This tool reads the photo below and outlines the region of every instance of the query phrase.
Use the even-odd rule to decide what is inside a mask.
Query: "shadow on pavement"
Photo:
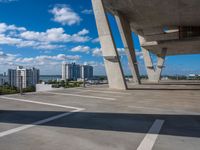
[[[160,134],[167,135],[179,136],[194,137],[200,137],[200,115],[169,115],[147,114],[139,114],[117,113],[110,113],[88,112],[78,112],[68,116],[64,117],[54,121],[43,124],[40,126],[50,126],[66,128],[90,129],[93,130],[114,131],[119,132],[142,133],[147,133],[149,129],[153,123],[156,119],[161,119],[165,120],[163,127]],[[49,115],[57,115],[66,112],[62,111],[28,111],[0,110],[0,123],[4,123],[19,124],[23,125],[26,124],[30,124],[36,121],[50,117]]]

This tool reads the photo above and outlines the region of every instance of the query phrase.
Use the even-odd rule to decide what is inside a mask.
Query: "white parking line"
[[[157,119],[153,124],[144,138],[143,141],[142,141],[137,149],[138,150],[152,150],[153,147],[155,143],[159,133],[161,129],[163,124],[164,124],[164,120],[161,120]]]
[[[79,97],[86,98],[97,99],[106,100],[113,101],[117,100],[115,98],[105,97],[92,96],[88,95],[76,94],[62,93],[52,92],[42,92],[45,93],[53,94],[60,95],[70,96]]]
[[[82,109],[84,108],[73,107],[71,106],[61,105],[52,103],[48,103],[37,101],[28,100],[15,98],[12,97],[0,96],[0,98],[9,100],[18,101],[31,103],[45,105],[58,107],[72,109],[77,109],[75,110],[79,109],[77,110]]]
[[[6,131],[0,132],[0,138],[17,132],[31,128],[35,126],[40,125],[54,120],[73,114],[71,113],[79,112],[84,110],[84,108],[73,107],[71,106],[62,105],[51,103],[47,103],[36,101],[21,99],[14,98],[10,97],[0,96],[0,98],[5,99],[3,100],[8,100],[24,102],[38,104],[52,106],[59,107],[63,108],[74,109],[74,110],[64,113],[50,117],[39,121],[34,122],[30,124],[21,126],[16,128],[11,129]]]
[[[83,90],[78,91],[78,90],[74,92],[73,90],[73,94],[86,94],[86,93],[91,91]],[[113,93],[112,98],[120,98],[124,95],[118,95],[114,94]],[[105,94],[103,95],[107,94],[109,93],[100,93],[102,92],[99,93],[95,92],[98,94]]]
[[[55,120],[69,115],[76,112],[82,111],[82,109],[76,109],[78,110],[69,111],[71,112],[64,113],[50,117],[39,121],[34,122],[30,124],[21,126],[16,128],[11,129],[6,131],[0,132],[0,138],[14,133],[24,130],[31,128],[35,126],[39,125]]]
[[[85,92],[83,91],[88,92],[101,93],[114,94],[128,95],[132,95],[129,93],[121,92],[111,91],[107,91],[97,90],[83,89],[75,89],[78,91],[82,91]]]

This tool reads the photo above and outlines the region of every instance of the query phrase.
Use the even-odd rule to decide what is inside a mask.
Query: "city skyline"
[[[105,75],[103,60],[101,56],[101,53],[96,26],[90,0],[83,1],[79,0],[58,0],[54,1],[47,0],[43,1],[31,0],[4,0],[0,2],[0,73],[6,72],[8,68],[14,67],[18,65],[36,67],[40,69],[42,75],[61,75],[61,65],[63,61],[67,61],[68,63],[75,62],[81,64],[88,64],[94,66],[94,75]],[[200,74],[199,61],[200,55],[185,55],[181,56],[173,56],[167,57],[163,74],[181,74],[186,75],[192,73]],[[130,72],[124,50],[115,21],[113,16],[109,15],[109,20],[112,27],[115,40],[121,59],[122,65],[126,74],[129,76]],[[140,73],[145,74],[143,58],[137,36],[133,33],[134,41],[136,49],[136,53],[139,65]],[[78,7],[75,3],[79,3]],[[14,13],[16,17],[12,17]]]

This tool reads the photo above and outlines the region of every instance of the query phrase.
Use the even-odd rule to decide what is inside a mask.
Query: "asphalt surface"
[[[200,146],[200,90],[184,90],[176,89],[170,90],[169,85],[161,85],[166,86],[166,90],[149,90],[145,89],[122,91],[108,89],[104,87],[96,87],[69,89],[51,92],[35,93],[31,93],[23,95],[12,95],[0,96],[0,150],[91,150],[138,150],[199,150]]]

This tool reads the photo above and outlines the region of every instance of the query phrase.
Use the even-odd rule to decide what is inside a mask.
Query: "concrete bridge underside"
[[[131,33],[133,32],[139,36],[141,48],[143,53],[144,59],[149,81],[154,82],[159,82],[166,55],[167,56],[189,54],[200,54],[200,1],[198,0],[167,0],[163,1],[157,0],[92,0],[92,1],[100,42],[103,55],[110,88],[121,89],[127,89],[127,87],[116,47],[106,13],[110,13],[113,14],[116,20],[128,59],[130,68],[132,73],[135,84],[141,84],[136,57],[134,45]],[[154,53],[158,58],[157,66],[154,67],[149,53]]]

